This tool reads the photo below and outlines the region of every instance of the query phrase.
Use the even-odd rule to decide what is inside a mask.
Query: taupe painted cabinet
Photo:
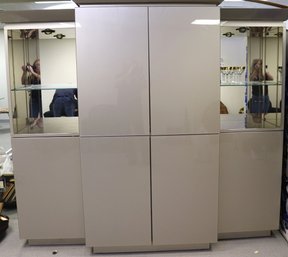
[[[84,222],[80,164],[79,138],[63,137],[31,138],[12,138],[13,154],[13,161],[16,179],[17,197],[17,204],[19,224],[20,238],[30,240],[31,244],[67,242],[74,243],[84,242]]]
[[[219,19],[219,7],[190,6],[138,6],[115,6],[83,7],[76,9],[77,37],[77,54],[80,121],[80,138],[86,242],[87,246],[94,247],[95,252],[106,251],[153,250],[206,248],[217,240],[219,147],[219,25],[195,25],[195,20]]]

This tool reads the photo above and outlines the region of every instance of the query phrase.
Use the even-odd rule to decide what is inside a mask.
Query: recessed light
[[[71,1],[36,1],[33,3],[38,4],[60,4],[71,3]]]
[[[216,19],[197,19],[193,21],[192,20],[191,24],[198,25],[218,25],[220,24],[220,20]]]

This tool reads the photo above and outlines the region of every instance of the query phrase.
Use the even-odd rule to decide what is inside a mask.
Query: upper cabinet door
[[[149,132],[149,101],[148,78],[148,42],[147,7],[107,7],[87,8],[80,8],[76,10],[76,17],[77,27],[76,31],[78,83],[80,130],[80,135],[147,135]]]
[[[220,62],[219,11],[218,7],[151,7],[149,11],[150,72],[151,90],[151,128],[152,134],[158,135],[165,134],[186,134],[219,133],[219,82],[220,78],[219,67]],[[215,25],[202,25],[192,24],[197,20],[201,23],[211,20],[219,23]]]

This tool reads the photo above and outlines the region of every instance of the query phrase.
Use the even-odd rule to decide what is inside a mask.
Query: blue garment
[[[252,95],[252,98],[249,104],[250,113],[268,113],[268,112],[270,105],[270,100],[268,95],[259,95],[261,96]]]
[[[42,117],[42,99],[41,90],[37,89],[38,90],[31,90],[30,96],[29,107],[30,117],[33,118],[37,118],[38,116]],[[41,81],[35,77],[33,76],[32,76],[28,79],[30,79],[30,83],[33,85],[36,85],[41,84]]]
[[[52,102],[53,102],[53,108],[52,106],[54,118],[55,117],[66,116],[70,117],[75,115],[74,114],[76,106],[76,101],[75,97],[77,97],[77,89],[57,89],[54,95]]]

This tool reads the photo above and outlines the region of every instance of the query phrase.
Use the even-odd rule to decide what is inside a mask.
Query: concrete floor
[[[211,250],[195,251],[160,252],[148,253],[132,253],[110,254],[92,254],[91,249],[83,245],[59,246],[31,246],[27,245],[26,241],[19,238],[17,212],[16,210],[4,210],[2,213],[10,217],[10,225],[4,238],[0,242],[0,257],[45,257],[54,255],[61,257],[84,257],[88,256],[107,257],[121,257],[125,256],[130,257],[253,257],[288,257],[288,244],[286,241],[278,231],[274,231],[271,237],[230,240],[222,240],[215,244],[212,244]]]

